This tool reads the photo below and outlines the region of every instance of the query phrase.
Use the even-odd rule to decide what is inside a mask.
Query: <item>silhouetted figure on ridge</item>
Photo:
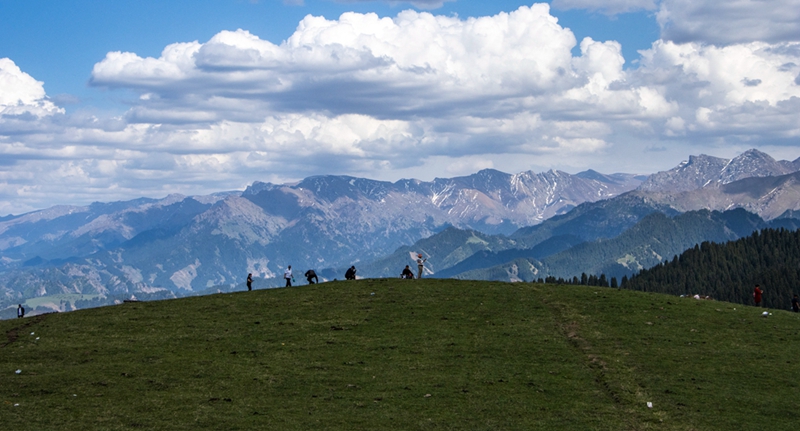
[[[356,280],[356,274],[357,270],[356,270],[355,266],[351,266],[346,272],[345,275],[345,279],[348,280]]]
[[[317,275],[313,269],[310,269],[304,274],[309,284],[314,284],[319,282],[318,276]]]

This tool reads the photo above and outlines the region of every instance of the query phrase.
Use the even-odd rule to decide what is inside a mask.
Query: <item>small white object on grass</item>
[[[35,333],[36,332],[31,332],[30,334],[32,337]]]
[[[647,402],[647,406],[648,408],[652,408],[653,407],[653,403],[651,402]]]
[[[374,291],[373,293],[372,291],[371,295],[375,295]]]
[[[21,374],[22,370],[20,369],[19,369],[14,372],[17,374]]]
[[[761,314],[764,316],[769,316],[767,315],[771,314],[766,311],[765,311]]]

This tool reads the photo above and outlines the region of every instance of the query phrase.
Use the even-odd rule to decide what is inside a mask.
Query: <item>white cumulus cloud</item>
[[[379,116],[447,115],[470,101],[477,102],[496,97],[537,95],[575,86],[583,77],[573,70],[570,49],[577,43],[572,33],[560,26],[543,3],[495,16],[463,20],[405,10],[393,19],[370,14],[345,13],[336,21],[310,15],[300,22],[296,32],[281,45],[275,45],[243,30],[221,32],[205,43],[182,43],[168,46],[159,58],[142,58],[133,53],[112,52],[93,68],[92,81],[95,86],[132,88],[148,95],[141,103],[157,110],[157,100],[182,101],[191,106],[206,105],[218,109],[228,98],[260,101],[262,109],[302,110],[325,110],[335,113],[362,113]]]
[[[762,42],[757,42],[719,47],[697,43],[679,44],[673,42],[657,41],[651,49],[643,52],[641,66],[631,77],[632,81],[640,82],[660,91],[667,98],[679,102],[677,115],[668,120],[667,129],[673,134],[684,131],[735,139],[746,139],[754,142],[796,138],[800,135],[799,114],[791,112],[800,104],[800,87],[794,82],[800,70],[800,44],[784,44],[772,45]]]
[[[38,117],[63,112],[47,99],[43,84],[21,70],[10,58],[0,58],[0,123],[3,116],[17,116],[25,114],[32,114]]]

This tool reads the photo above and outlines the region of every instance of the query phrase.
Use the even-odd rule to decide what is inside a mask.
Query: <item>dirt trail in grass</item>
[[[20,332],[32,326],[41,322],[47,318],[48,314],[43,314],[37,316],[26,319],[24,324],[20,326],[13,328],[6,332],[6,336],[7,340],[4,344],[0,344],[0,349],[10,345],[18,339]]]
[[[588,328],[599,324],[600,322],[590,322],[590,317],[581,313],[571,304],[558,298],[548,295],[543,291],[542,301],[551,312],[555,324],[561,335],[577,353],[578,357],[583,357],[586,365],[592,372],[595,384],[613,402],[613,406],[619,411],[620,418],[624,418],[628,430],[637,430],[650,429],[649,422],[638,413],[636,395],[641,393],[641,389],[635,380],[635,376],[631,370],[622,365],[618,358],[608,352],[601,352],[595,348],[584,334]]]

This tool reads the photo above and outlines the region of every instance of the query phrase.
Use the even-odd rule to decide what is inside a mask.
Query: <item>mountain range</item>
[[[688,211],[746,209],[763,222],[790,217],[800,209],[799,161],[777,161],[755,149],[730,160],[695,155],[674,169],[647,177],[629,174],[606,175],[592,170],[573,175],[559,171],[511,174],[488,169],[469,176],[429,181],[401,180],[393,183],[345,176],[317,176],[292,184],[254,183],[242,192],[223,192],[207,196],[179,196],[77,206],[63,206],[0,219],[0,306],[29,298],[79,294],[101,300],[126,297],[155,298],[181,296],[234,288],[243,282],[249,272],[256,276],[256,287],[278,286],[274,279],[289,264],[299,273],[314,267],[326,278],[341,277],[342,269],[356,263],[362,276],[396,276],[409,259],[409,251],[426,252],[429,275],[463,277],[494,265],[525,258],[540,276],[544,272],[561,273],[552,257],[590,242],[616,238],[656,211],[670,218]],[[62,304],[48,303],[45,307],[63,309]]]

